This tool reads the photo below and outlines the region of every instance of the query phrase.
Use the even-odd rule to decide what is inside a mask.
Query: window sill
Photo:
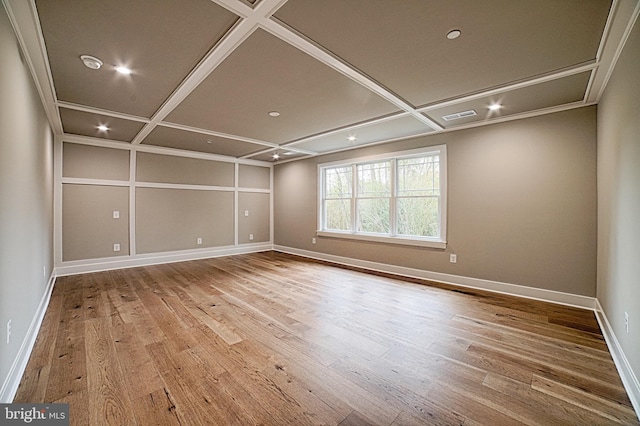
[[[379,235],[363,234],[357,234],[346,232],[324,231],[318,230],[316,233],[318,237],[324,237],[345,239],[365,241],[399,245],[425,247],[441,249],[446,249],[446,241],[431,239],[392,237]]]

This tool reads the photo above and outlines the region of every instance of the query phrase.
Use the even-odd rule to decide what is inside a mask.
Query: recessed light
[[[109,128],[105,125],[101,125],[97,126],[97,129],[102,132],[105,132],[109,130]]]
[[[115,69],[118,72],[125,75],[129,75],[132,74],[132,70],[127,67],[121,66],[116,66]]]
[[[272,157],[274,160],[278,160],[280,158],[279,154],[275,153],[272,156]]]
[[[103,64],[103,62],[99,59],[95,57],[88,55],[81,55],[80,58],[86,67],[90,68],[91,69],[96,70],[100,69]]]
[[[461,35],[461,31],[457,29],[455,29],[450,31],[449,31],[446,36],[449,40],[452,40],[457,38]]]
[[[357,137],[352,135],[353,136],[350,136],[346,139],[350,142],[353,142],[357,140]]]
[[[209,139],[207,140],[206,141],[207,144],[212,144],[213,142],[213,140]]]
[[[492,104],[488,107],[490,111],[496,111],[500,109],[501,109],[502,105],[498,104]]]
[[[271,111],[267,114],[272,117],[276,117],[280,116],[280,112],[276,111]]]

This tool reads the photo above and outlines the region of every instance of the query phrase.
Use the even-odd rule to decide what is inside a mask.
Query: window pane
[[[389,223],[389,198],[373,198],[371,199],[358,199],[357,204],[358,232],[384,233],[387,234],[390,232]]]
[[[344,167],[330,168],[325,169],[325,198],[350,198],[352,193],[352,167],[348,166]]]
[[[391,195],[391,178],[390,174],[391,170],[391,164],[389,160],[384,162],[376,163],[362,164],[357,166],[358,180],[358,196],[375,197],[387,197]]]
[[[401,235],[429,237],[440,237],[438,210],[439,197],[418,197],[416,198],[399,198],[397,201],[397,233]]]
[[[334,200],[325,200],[325,229],[332,230],[338,230],[349,231],[351,228],[351,199],[338,199]]]
[[[397,164],[398,186],[398,196],[420,196],[439,195],[439,190],[440,184],[439,179],[440,175],[439,170],[439,155],[431,155],[427,156],[411,158],[398,160]]]

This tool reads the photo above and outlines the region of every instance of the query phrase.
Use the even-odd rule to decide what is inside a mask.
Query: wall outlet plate
[[[113,245],[113,251],[115,252],[119,252],[120,250],[120,244],[117,243]]]
[[[203,239],[200,237],[198,237],[197,240],[197,245],[199,245],[203,244]]]
[[[626,312],[624,312],[624,321],[625,329],[626,333],[629,333],[629,314]]]
[[[457,263],[457,255],[455,254],[450,254],[450,263]]]

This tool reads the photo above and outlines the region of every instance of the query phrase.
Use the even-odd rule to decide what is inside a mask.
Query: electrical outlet
[[[249,239],[251,242],[254,238],[254,235],[253,234],[249,234]]]
[[[115,252],[119,252],[120,250],[120,244],[117,243],[113,245],[113,251]]]
[[[316,242],[317,242],[315,237],[313,237],[312,240],[312,244],[316,244]]]
[[[244,211],[244,216],[247,217],[249,216],[249,211],[247,210]]]
[[[625,329],[626,333],[629,333],[629,316],[627,312],[624,312],[624,319]]]
[[[113,219],[119,219],[120,217],[120,212],[116,210],[114,210],[113,213]]]
[[[201,237],[198,237],[197,240],[197,245],[202,245],[203,243],[203,241]]]
[[[450,254],[450,263],[457,263],[457,255],[455,254]]]
[[[12,320],[8,320],[6,328],[7,329],[6,338],[6,343],[9,344],[10,342],[11,333],[12,329]]]

